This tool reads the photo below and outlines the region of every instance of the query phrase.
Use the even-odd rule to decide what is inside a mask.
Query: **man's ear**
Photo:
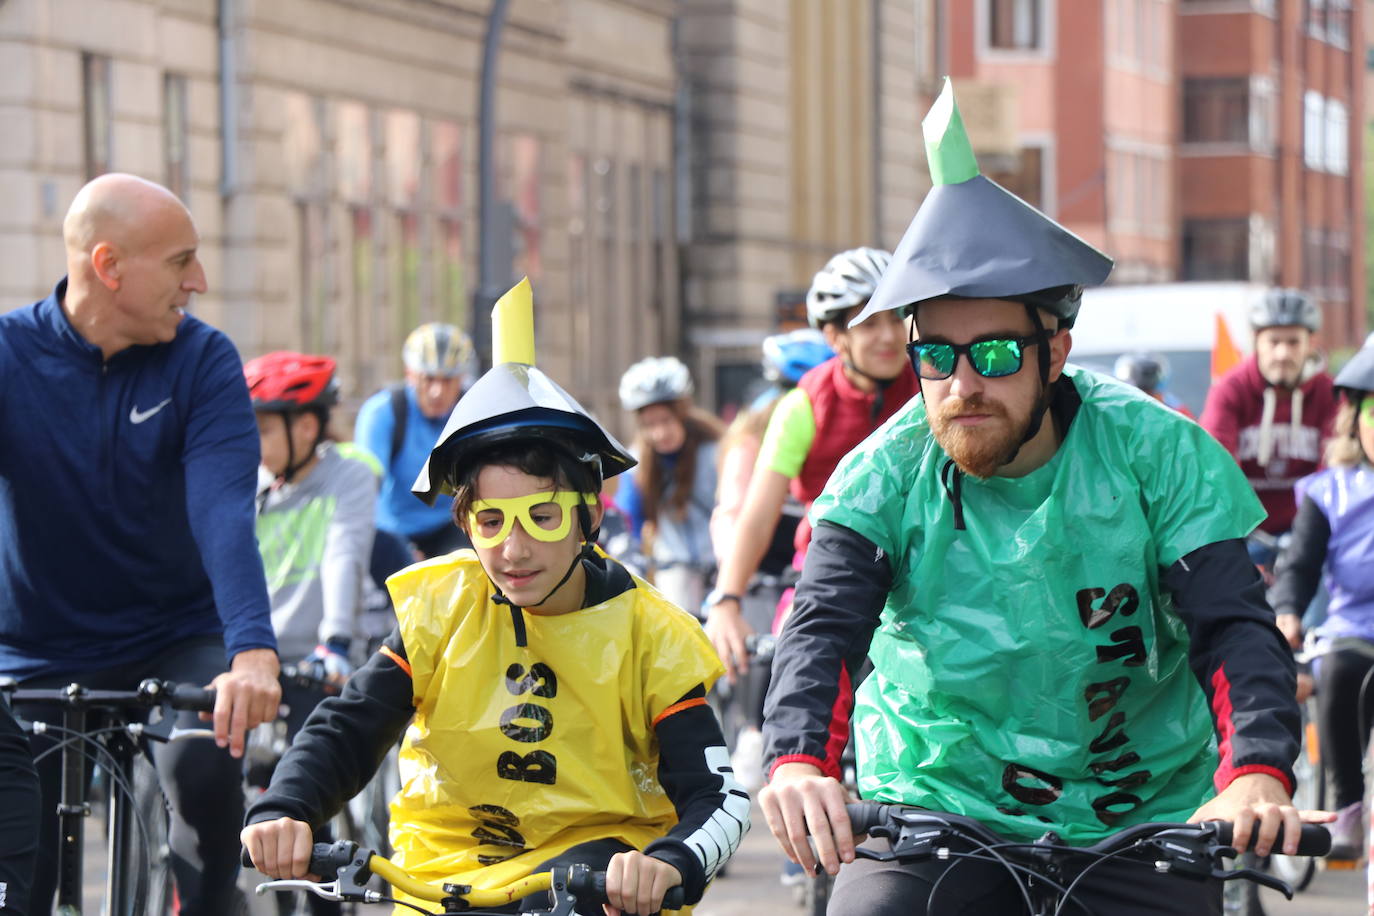
[[[1049,340],[1050,354],[1049,380],[1052,382],[1057,381],[1061,374],[1072,345],[1071,333],[1069,329],[1065,328],[1054,333]]]
[[[121,267],[119,255],[112,244],[108,242],[100,242],[95,245],[90,254],[90,261],[93,270],[98,280],[111,291],[117,291],[121,284]]]

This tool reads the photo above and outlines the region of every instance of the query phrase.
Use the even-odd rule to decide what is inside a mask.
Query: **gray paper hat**
[[[1374,391],[1374,344],[1366,343],[1350,360],[1337,375],[1334,381],[1334,386],[1339,389],[1368,392]]]
[[[990,179],[981,175],[954,99],[952,85],[947,77],[943,90],[922,123],[933,185],[895,251],[891,263],[865,308],[849,323],[852,327],[879,311],[898,309],[910,315],[919,303],[938,298],[997,298],[1023,302],[1044,308],[1061,319],[1061,326],[1071,326],[1077,313],[1083,287],[1102,284],[1112,270],[1113,260]]]

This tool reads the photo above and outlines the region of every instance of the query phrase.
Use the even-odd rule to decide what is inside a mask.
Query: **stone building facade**
[[[488,0],[0,0],[0,252],[0,308],[14,308],[44,295],[62,274],[61,217],[80,184],[105,170],[128,171],[161,181],[181,194],[196,218],[211,288],[194,309],[231,335],[246,358],[276,348],[335,353],[351,404],[400,374],[399,345],[410,326],[435,318],[477,328],[487,317],[472,314],[477,262],[477,100]],[[540,363],[622,430],[614,387],[623,368],[644,354],[679,353],[691,360],[708,407],[730,399],[757,361],[758,341],[779,326],[812,274],[834,250],[858,244],[894,245],[923,192],[919,26],[927,0],[511,0],[498,68],[496,147],[499,197],[507,204],[513,279],[528,273],[535,286]]]

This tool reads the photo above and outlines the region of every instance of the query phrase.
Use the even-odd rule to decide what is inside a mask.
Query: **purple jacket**
[[[1324,580],[1330,594],[1328,618],[1317,631],[1325,638],[1356,636],[1374,641],[1374,469],[1366,463],[1356,467],[1328,468],[1301,479],[1295,487],[1296,502],[1300,507],[1309,499],[1325,518],[1329,528],[1324,559]]]

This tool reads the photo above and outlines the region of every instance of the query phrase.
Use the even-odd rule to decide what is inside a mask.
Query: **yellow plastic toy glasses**
[[[569,491],[539,492],[517,497],[494,498],[474,501],[469,514],[469,534],[475,546],[485,548],[497,547],[510,535],[517,518],[526,533],[536,540],[549,543],[561,541],[568,535],[576,506],[580,504],[596,505],[596,494],[580,494]]]

